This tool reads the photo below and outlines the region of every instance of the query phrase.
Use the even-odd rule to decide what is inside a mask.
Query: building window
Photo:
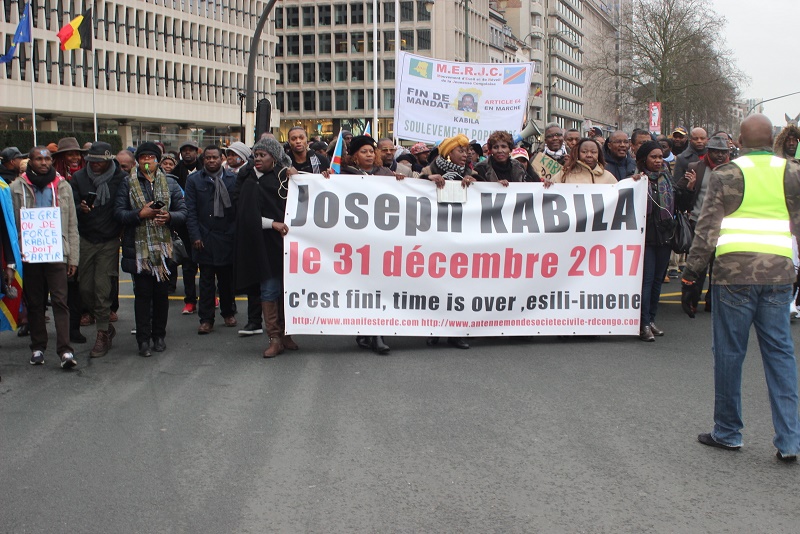
[[[393,2],[389,3],[383,3],[383,21],[386,23],[395,22],[395,6]]]
[[[431,21],[431,13],[427,10],[425,6],[425,2],[418,0],[417,3],[417,21]]]
[[[319,11],[318,17],[318,21],[320,26],[331,26],[331,5],[321,5],[317,7]]]
[[[335,47],[336,53],[342,53],[346,54],[348,51],[347,45],[348,43],[347,33],[337,33],[334,35],[335,43]]]
[[[275,57],[283,57],[284,53],[284,43],[283,38],[282,36],[278,36],[275,51]]]
[[[308,83],[313,83],[316,78],[316,74],[315,70],[316,64],[314,63],[303,63],[303,82]]]
[[[299,91],[290,91],[286,93],[287,95],[287,112],[296,111],[300,111],[300,95]]]
[[[299,83],[299,64],[295,63],[290,63],[286,65],[286,82],[290,84],[294,84]]]
[[[275,66],[277,79],[276,82],[277,85],[282,85],[284,82],[283,77],[284,79],[284,68],[283,64],[276,64]]]
[[[283,113],[284,111],[285,113],[284,104],[284,92],[280,91],[276,93],[276,108]]]
[[[401,44],[401,50],[414,50],[414,30],[404,30],[400,32]]]
[[[394,101],[395,89],[383,89],[383,108],[387,110],[394,108]]]
[[[303,36],[303,55],[315,55],[315,44],[316,40],[313,34],[307,34]]]
[[[351,52],[356,53],[361,53],[365,51],[364,45],[365,45],[363,32],[352,32],[351,35]]]
[[[319,64],[319,82],[324,83],[331,81],[331,62],[324,62]]]
[[[348,90],[335,90],[335,107],[336,111],[348,111]]]
[[[401,22],[414,22],[414,2],[408,1],[404,1],[400,3],[400,8]]]
[[[342,5],[334,5],[334,20],[336,25],[347,25],[347,5],[346,4]]]
[[[352,61],[350,66],[351,68],[351,81],[364,81],[364,61]]]
[[[327,33],[323,33],[318,35],[318,44],[319,54],[331,54],[331,35]]]
[[[329,91],[319,91],[319,111],[332,111],[332,105],[331,92]]]
[[[350,5],[350,20],[351,24],[363,24],[364,20],[364,7],[363,3],[354,3]]]
[[[315,6],[304,6],[302,9],[302,22],[304,27],[311,28],[315,26]]]
[[[313,91],[303,91],[303,107],[304,111],[316,111],[316,93]]]
[[[351,110],[361,110],[365,109],[364,91],[359,89],[351,91]]]
[[[299,35],[290,35],[285,39],[287,39],[286,54],[288,56],[295,56],[299,55]]]
[[[430,30],[427,29],[423,30],[417,30],[417,50],[431,50],[431,34]]]
[[[299,7],[285,7],[286,17],[286,28],[294,28],[299,27]]]
[[[341,61],[336,61],[335,66],[336,82],[343,82],[347,81],[348,73],[347,62]]]
[[[389,80],[395,80],[395,60],[384,60],[384,79]]]

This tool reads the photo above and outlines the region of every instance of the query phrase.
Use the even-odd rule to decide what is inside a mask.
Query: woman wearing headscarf
[[[468,167],[469,147],[469,140],[463,133],[456,136],[444,139],[437,147],[438,153],[429,165],[423,168],[420,174],[420,178],[431,180],[440,188],[444,187],[445,180],[460,180],[465,188],[477,180],[477,174]]]
[[[663,165],[663,159],[660,143],[653,141],[648,141],[639,147],[636,153],[636,160],[641,178],[648,178],[648,195],[643,266],[642,293],[640,331],[640,340],[650,342],[655,341],[655,336],[663,336],[664,332],[654,324],[661,290],[669,262],[671,250],[670,242],[674,227],[674,193],[670,174]]]
[[[608,184],[617,184],[617,179],[605,169],[605,161],[602,149],[597,141],[587,138],[582,138],[568,154],[563,169],[552,178],[552,183]]]
[[[286,336],[283,302],[283,240],[290,230],[284,222],[287,192],[287,170],[282,161],[283,148],[277,140],[267,137],[258,141],[253,148],[253,162],[249,162],[238,172],[235,196],[236,202],[235,268],[235,285],[237,293],[253,293],[253,288],[258,287],[263,315],[269,338],[269,346],[263,353],[263,358],[272,358],[287,350],[299,350],[298,346],[291,336]]]
[[[478,181],[493,182],[498,182],[505,186],[512,182],[525,182],[527,176],[524,167],[518,162],[510,157],[514,144],[511,135],[505,131],[495,131],[489,137],[487,143],[489,147],[489,155],[487,159],[475,165],[474,169],[478,176]]]

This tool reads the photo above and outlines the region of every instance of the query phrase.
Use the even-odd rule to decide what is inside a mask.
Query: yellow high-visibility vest
[[[789,215],[784,192],[784,177],[786,160],[770,154],[753,154],[740,157],[732,161],[743,171],[744,181],[744,194],[742,202],[737,210],[723,219],[716,249],[716,256],[736,252],[748,252],[772,254],[792,258],[793,254]]]

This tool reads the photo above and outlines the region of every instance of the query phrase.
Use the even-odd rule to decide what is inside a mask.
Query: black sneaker
[[[162,352],[166,350],[166,346],[164,337],[158,337],[160,338],[155,338],[153,339],[153,343],[152,350],[156,352]]]
[[[150,346],[148,342],[143,342],[138,345],[139,351],[138,349],[138,354],[143,357],[150,357],[152,354],[150,348]]]
[[[784,455],[779,451],[776,452],[776,457],[782,462],[788,463],[792,463],[797,461],[797,455],[793,454],[788,454]]]
[[[74,354],[70,352],[66,352],[61,355],[61,369],[71,369],[76,367],[77,363],[75,359]]]
[[[729,445],[716,441],[710,433],[704,433],[698,435],[698,441],[705,445],[730,451],[738,451],[742,446],[733,446]]]
[[[30,364],[35,365],[43,365],[44,363],[44,355],[42,351],[38,350],[32,352],[32,354],[30,360]]]
[[[263,334],[263,329],[260,324],[252,323],[248,322],[243,328],[238,331],[238,335],[243,336],[250,336],[259,334]]]

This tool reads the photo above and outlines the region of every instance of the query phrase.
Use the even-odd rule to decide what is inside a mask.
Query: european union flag
[[[16,30],[13,40],[13,44],[23,43],[32,41],[31,35],[30,12],[30,1],[25,6],[24,11]]]
[[[16,52],[16,45],[19,43],[31,42],[30,3],[29,1],[25,6],[22,16],[17,27],[12,41],[12,45],[6,53],[2,56],[0,56],[0,64],[7,63],[13,60]]]

